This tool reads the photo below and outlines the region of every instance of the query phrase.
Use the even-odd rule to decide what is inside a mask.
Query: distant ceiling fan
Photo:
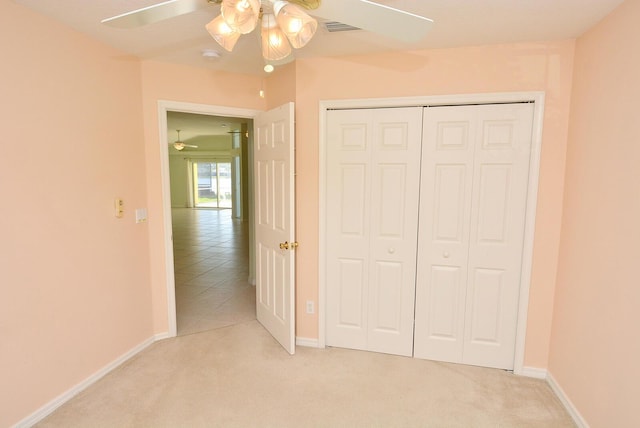
[[[225,50],[232,51],[239,37],[253,31],[261,20],[262,54],[267,64],[265,71],[273,71],[272,62],[282,60],[290,55],[291,47],[300,48],[304,46],[311,40],[317,28],[317,21],[306,13],[305,9],[314,16],[364,30],[373,32],[408,43],[417,42],[425,36],[434,21],[424,17],[367,0],[171,0],[102,20],[102,23],[119,28],[133,28],[153,23],[198,10],[210,4],[220,5],[220,15],[206,25],[206,29]]]
[[[180,141],[180,130],[176,130],[178,135],[177,141],[173,142],[168,144],[172,146],[177,150],[180,151],[187,147],[190,148],[198,148],[198,146],[194,145],[185,144],[184,142]]]

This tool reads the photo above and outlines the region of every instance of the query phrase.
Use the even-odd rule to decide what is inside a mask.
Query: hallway
[[[177,322],[177,330],[179,336],[225,327],[255,319],[255,288],[248,283],[249,269],[249,255],[248,222],[231,218],[231,209],[205,209],[173,208],[172,214]]]

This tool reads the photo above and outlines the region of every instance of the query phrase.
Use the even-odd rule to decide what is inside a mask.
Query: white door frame
[[[521,275],[514,363],[514,373],[520,375],[525,373],[524,358],[527,320],[532,264],[540,165],[545,93],[541,92],[511,92],[507,93],[468,94],[368,99],[326,100],[319,102],[319,236],[318,315],[319,331],[318,346],[324,348],[326,344],[326,231],[326,207],[327,197],[325,185],[327,175],[326,138],[327,111],[331,109],[399,107],[482,104],[522,102],[534,102],[534,109],[531,154],[529,165],[529,177]]]
[[[158,117],[161,171],[162,202],[164,222],[163,229],[165,252],[165,267],[167,302],[168,330],[167,337],[175,337],[177,333],[175,287],[175,276],[173,258],[172,223],[170,191],[170,180],[168,147],[167,112],[177,112],[252,119],[262,111],[257,110],[180,102],[160,100],[158,104]]]

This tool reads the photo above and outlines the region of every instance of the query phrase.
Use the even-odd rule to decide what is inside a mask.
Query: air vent
[[[338,22],[332,21],[328,21],[330,22],[324,22],[323,24],[328,32],[332,33],[335,32],[351,31],[360,30],[360,28],[355,27],[345,24]]]

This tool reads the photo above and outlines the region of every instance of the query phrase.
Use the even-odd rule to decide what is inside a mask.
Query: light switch
[[[136,223],[142,223],[147,221],[147,209],[145,208],[139,208],[135,210],[135,213]]]
[[[114,202],[115,214],[116,218],[122,218],[123,216],[124,208],[124,204],[122,199],[118,198],[116,198]]]

